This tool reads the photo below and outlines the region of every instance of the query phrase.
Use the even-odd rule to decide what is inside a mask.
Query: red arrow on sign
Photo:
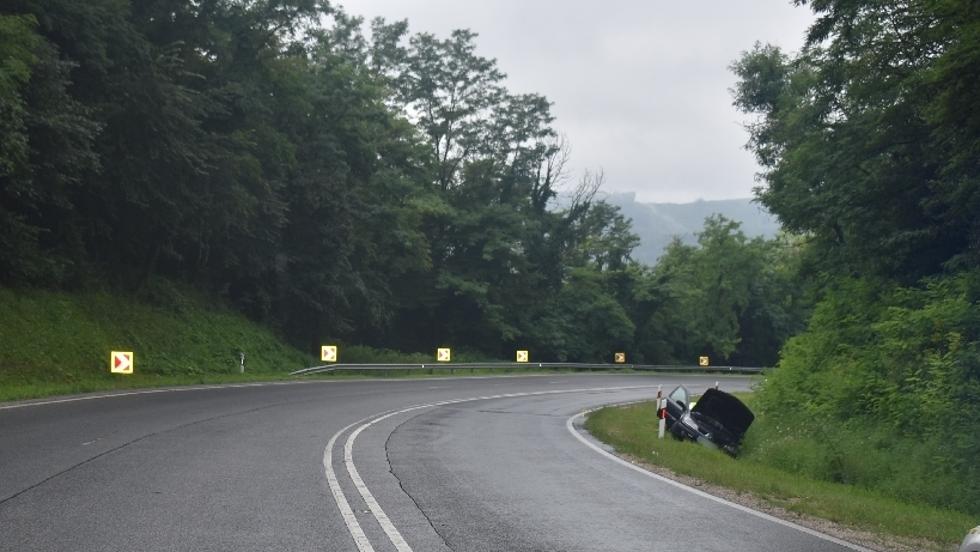
[[[111,367],[111,371],[115,373],[131,373],[132,371],[133,362],[132,353],[130,352],[113,351],[111,359],[112,364]]]

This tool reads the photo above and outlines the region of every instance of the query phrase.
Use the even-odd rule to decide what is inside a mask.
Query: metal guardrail
[[[657,372],[688,372],[711,373],[760,374],[765,368],[760,367],[726,366],[664,365],[589,363],[547,363],[486,362],[464,363],[442,363],[434,362],[422,364],[333,364],[310,367],[294,371],[290,375],[304,375],[317,373],[356,372],[435,370],[473,370],[482,369],[489,370],[524,369],[528,371],[539,369],[607,370],[631,370]]]

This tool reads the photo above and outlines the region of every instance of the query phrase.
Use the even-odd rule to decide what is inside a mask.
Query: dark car
[[[670,393],[667,399],[666,418],[666,426],[674,437],[680,439],[688,439],[705,445],[719,448],[732,456],[737,456],[743,437],[754,419],[754,414],[738,399],[732,395],[715,388],[708,388],[692,408],[690,404],[690,395],[685,387],[681,386]]]

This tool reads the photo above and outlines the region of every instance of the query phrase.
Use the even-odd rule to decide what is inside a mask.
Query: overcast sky
[[[606,192],[636,192],[639,201],[671,202],[750,197],[758,168],[751,153],[744,150],[743,116],[733,108],[729,89],[735,81],[727,66],[757,40],[778,45],[789,51],[798,51],[813,14],[806,8],[794,7],[789,0],[585,0],[348,0],[343,4],[347,12],[370,18],[408,19],[411,32],[431,32],[443,38],[459,27],[478,32],[478,54],[498,60],[499,68],[508,75],[507,86],[512,92],[537,92],[552,100],[556,129],[566,134],[571,144],[573,176],[588,168],[602,167],[606,174]]]

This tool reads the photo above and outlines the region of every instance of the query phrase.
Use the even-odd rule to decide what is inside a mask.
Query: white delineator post
[[[658,386],[657,399],[658,427],[658,438],[663,439],[665,435],[666,415],[666,399],[662,398],[662,386]]]

